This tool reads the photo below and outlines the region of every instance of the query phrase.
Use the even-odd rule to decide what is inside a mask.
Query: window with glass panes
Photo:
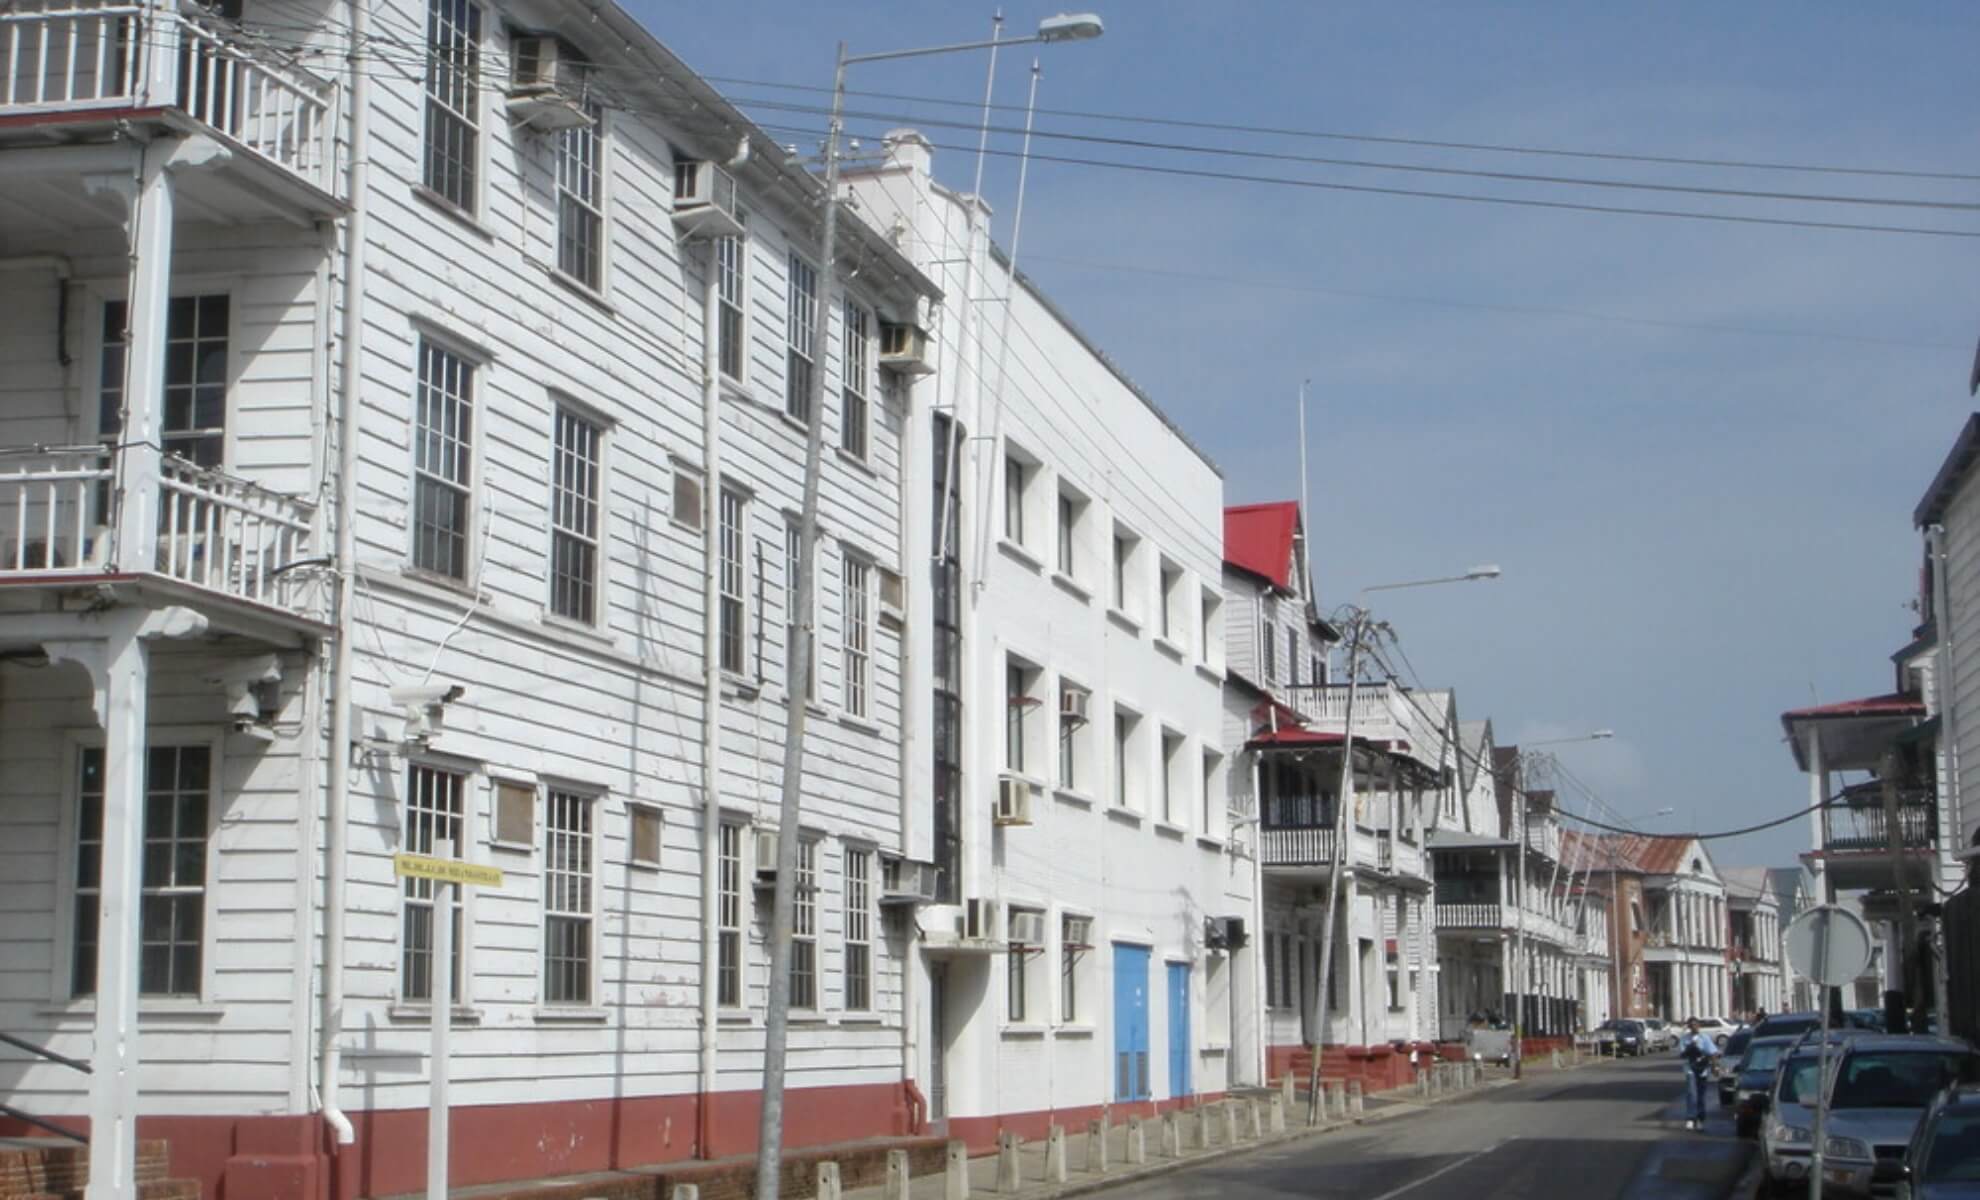
[[[211,778],[211,748],[203,745],[153,746],[145,753],[145,795],[142,830],[143,843],[140,888],[139,992],[143,995],[194,996],[201,994],[204,919]],[[79,756],[76,880],[70,990],[78,997],[96,992],[102,863],[105,750],[87,746]]]
[[[483,85],[480,68],[482,8],[469,0],[429,0],[427,20],[424,185],[451,204],[470,212],[475,210],[479,127],[479,90]]]
[[[459,579],[467,579],[472,502],[472,442],[474,363],[454,352],[423,337],[420,341],[413,438],[414,498],[412,518],[414,567]]]
[[[1004,503],[1005,535],[1010,541],[1022,545],[1025,539],[1024,507],[1026,476],[1026,464],[1015,457],[1006,456],[1004,463]]]
[[[742,844],[745,829],[738,823],[725,822],[720,825],[718,855],[718,1004],[724,1007],[736,1007],[742,1004],[741,968],[742,940],[743,867]]]
[[[746,346],[745,304],[747,242],[741,235],[717,239],[714,244],[718,311],[717,315],[718,355],[719,368],[724,375],[739,381],[743,378]]]
[[[1163,820],[1172,824],[1179,823],[1183,818],[1180,790],[1183,782],[1178,778],[1184,741],[1181,735],[1164,732],[1161,737],[1162,763],[1162,794]]]
[[[220,468],[224,462],[231,311],[230,295],[222,294],[172,297],[167,306],[165,376],[159,416],[159,443],[162,451],[203,467]],[[104,303],[99,398],[99,434],[106,443],[116,444],[123,429],[129,310],[126,301],[115,300]]]
[[[845,986],[844,1008],[850,1011],[866,1011],[872,1007],[872,962],[871,947],[872,901],[871,889],[873,854],[871,850],[850,848],[845,851],[844,874],[843,913],[845,944],[844,982]]]
[[[845,710],[849,715],[864,717],[869,713],[871,686],[871,565],[849,554],[844,561],[842,608],[845,622],[844,667]]]
[[[1028,968],[1029,960],[1038,948],[1013,942],[1007,945],[1007,1021],[1012,1024],[1026,1023],[1029,1013],[1028,981],[1030,973]],[[1013,908],[1013,915],[1025,911]]]
[[[1124,808],[1129,806],[1129,770],[1131,741],[1133,729],[1133,717],[1125,713],[1117,712],[1114,719],[1116,804]]]
[[[1068,578],[1075,578],[1075,533],[1078,510],[1076,500],[1062,492],[1057,498],[1057,571]]]
[[[721,670],[740,674],[745,668],[746,571],[744,533],[745,497],[738,491],[724,487],[720,493],[718,512],[719,572],[719,656]]]
[[[404,853],[455,858],[464,852],[464,797],[467,779],[462,773],[422,764],[409,766],[404,800],[401,848]],[[434,880],[408,877],[402,880],[402,909],[400,999],[407,1001],[428,1001],[432,998],[435,905],[437,885]],[[457,1002],[465,1002],[461,966],[463,958],[462,888],[454,885],[452,909],[452,994]]]
[[[1026,692],[1026,672],[1022,666],[1011,661],[1007,664],[1005,693],[1006,731],[1006,767],[1009,771],[1021,773],[1025,770],[1025,741],[1024,718],[1030,702]]]
[[[794,919],[790,963],[789,1005],[795,1009],[815,1009],[817,1005],[817,860],[818,842],[814,839],[800,839],[795,894]]]
[[[788,259],[786,414],[808,425],[810,418],[813,375],[815,364],[815,324],[817,317],[817,270],[793,253]]]
[[[592,905],[594,872],[593,853],[594,798],[586,795],[553,789],[548,792],[545,817],[543,1001],[550,1005],[587,1005],[591,1003],[594,947]]]
[[[1066,711],[1072,702],[1070,698],[1080,694],[1081,690],[1069,683],[1061,683],[1061,694],[1059,726],[1058,781],[1060,787],[1071,790],[1076,788],[1079,774],[1078,748],[1079,732],[1083,722],[1075,716],[1069,715]]]
[[[1127,584],[1129,559],[1131,548],[1129,539],[1117,532],[1113,538],[1113,607],[1117,610],[1125,612],[1127,608],[1128,589]]]
[[[843,336],[844,340],[842,410],[842,449],[856,457],[865,460],[868,450],[868,406],[871,333],[871,317],[866,309],[849,301],[843,307]]]
[[[555,411],[551,498],[552,538],[550,573],[552,611],[559,616],[589,624],[596,622],[600,543],[602,432],[598,426],[562,405]]]
[[[1071,1024],[1079,1020],[1079,961],[1088,948],[1080,943],[1074,937],[1076,923],[1085,923],[1082,919],[1071,915],[1061,914],[1061,973],[1060,1022]]]
[[[603,108],[593,102],[582,106],[588,123],[561,131],[557,136],[558,266],[563,273],[592,291],[602,291],[605,219],[603,202]]]

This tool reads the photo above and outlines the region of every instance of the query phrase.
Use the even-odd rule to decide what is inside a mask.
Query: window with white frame
[[[1182,734],[1169,730],[1163,730],[1161,740],[1162,763],[1161,768],[1162,820],[1173,825],[1179,825],[1185,820],[1187,788],[1191,781],[1185,769],[1184,756],[1185,739]]]
[[[1311,655],[1310,672],[1310,683],[1315,686],[1325,686],[1327,681],[1325,662],[1323,655],[1317,652]]]
[[[1006,663],[1004,697],[1006,720],[1006,744],[1005,769],[1022,775],[1045,750],[1042,746],[1035,747],[1031,744],[1035,736],[1029,716],[1041,703],[1035,692],[1042,677],[1040,669],[1014,656],[1007,656]]]
[[[1056,521],[1056,568],[1059,574],[1069,579],[1076,579],[1078,562],[1077,537],[1079,522],[1085,502],[1062,489],[1057,496]]]
[[[722,374],[735,381],[743,380],[746,357],[746,335],[745,304],[748,249],[745,236],[729,236],[715,240],[713,249],[717,282],[717,319],[718,365]]]
[[[403,808],[402,851],[412,854],[457,857],[465,851],[464,829],[466,776],[460,772],[416,762],[409,767]],[[402,880],[402,912],[400,998],[408,1002],[431,1001],[434,965],[436,881],[409,877]],[[452,886],[452,994],[458,1003],[466,1000],[462,971],[464,944],[462,887]]]
[[[1033,1020],[1039,1001],[1032,993],[1038,985],[1038,972],[1032,969],[1032,961],[1045,952],[1043,945],[1010,940],[1007,947],[1007,1024],[1023,1024]],[[1009,928],[1016,930],[1021,917],[1035,918],[1038,925],[1043,926],[1044,913],[1040,910],[1012,906],[1009,911]]]
[[[874,855],[870,849],[848,847],[844,855],[843,923],[845,944],[844,981],[844,1007],[847,1011],[863,1012],[872,1009],[872,954],[871,939],[872,917],[872,870]]]
[[[1139,716],[1130,710],[1117,706],[1114,711],[1114,745],[1115,805],[1124,808],[1134,808],[1132,801],[1140,782],[1139,765],[1136,761],[1137,728],[1140,720]]]
[[[1214,833],[1218,827],[1216,815],[1224,800],[1223,791],[1224,780],[1221,771],[1222,756],[1215,752],[1207,749],[1202,752],[1201,779],[1201,814],[1199,830],[1206,834]]]
[[[1086,771],[1086,761],[1091,754],[1087,746],[1090,724],[1085,713],[1091,701],[1090,692],[1070,681],[1062,680],[1060,684],[1060,710],[1058,722],[1058,787],[1069,790],[1079,790]]]
[[[428,189],[449,203],[471,214],[476,209],[479,126],[479,91],[483,83],[480,60],[482,8],[471,0],[429,0],[427,19],[424,156],[423,182]]]
[[[1134,611],[1133,571],[1138,539],[1124,530],[1116,528],[1112,540],[1113,549],[1112,564],[1112,607],[1122,613],[1132,615]]]
[[[561,131],[557,136],[558,267],[562,273],[593,292],[603,291],[604,247],[605,240],[603,107],[587,101],[582,107],[587,123]]]
[[[1222,603],[1221,593],[1206,585],[1199,594],[1199,634],[1198,659],[1206,665],[1213,663],[1219,654],[1219,625]]]
[[[786,614],[785,643],[787,658],[787,673],[791,661],[795,659],[801,638],[809,638],[805,643],[808,654],[806,664],[805,697],[809,702],[817,699],[818,667],[816,649],[815,622],[809,619],[815,615],[815,605],[811,613],[800,613],[799,580],[802,568],[802,534],[799,516],[790,515],[785,525],[785,606]],[[818,590],[814,576],[813,595]]]
[[[743,844],[744,829],[741,823],[724,820],[720,825],[718,852],[718,925],[717,1002],[722,1007],[739,1007],[742,1003],[743,891]]]
[[[747,560],[745,550],[746,496],[739,490],[725,486],[720,490],[718,520],[719,568],[719,656],[721,670],[739,674],[745,670]]]
[[[1265,682],[1270,683],[1276,680],[1276,648],[1277,644],[1276,627],[1269,622],[1260,625],[1260,638],[1262,653],[1262,669]]]
[[[1027,492],[1032,469],[1031,465],[1014,454],[1007,453],[1004,460],[1003,483],[1004,507],[1004,534],[1009,541],[1021,546],[1026,544],[1026,508]]]
[[[841,449],[863,461],[868,455],[868,439],[872,318],[867,309],[849,300],[843,306],[843,335],[845,346],[843,358],[842,417]]]
[[[551,503],[552,538],[550,572],[552,612],[558,616],[588,624],[597,623],[601,533],[602,448],[603,434],[598,425],[562,404],[556,408],[552,466]]]
[[[1294,687],[1298,687],[1298,674],[1297,665],[1299,656],[1297,646],[1297,631],[1295,626],[1288,626],[1285,631],[1286,637],[1286,659],[1289,684]]]
[[[231,297],[225,293],[173,296],[167,306],[164,400],[158,411],[158,439],[161,450],[203,467],[220,468],[225,457],[230,355]],[[128,332],[129,305],[118,298],[104,302],[98,397],[98,433],[104,442],[114,444],[121,440]],[[107,485],[99,505],[107,508]]]
[[[582,1006],[591,1004],[596,944],[593,933],[594,850],[593,831],[596,802],[592,796],[553,788],[548,791],[545,812],[543,1003],[553,1006]]]
[[[152,745],[144,752],[145,788],[141,877],[139,881],[140,935],[138,970],[138,993],[153,996],[200,996],[202,989],[209,822],[213,777],[210,745]],[[76,997],[95,995],[97,983],[106,751],[95,745],[80,752],[77,796],[75,904],[71,944],[71,991]]]
[[[795,420],[808,424],[811,413],[813,374],[815,367],[815,326],[818,302],[816,269],[793,252],[788,259],[786,413]]]
[[[1085,990],[1083,978],[1087,972],[1091,917],[1068,913],[1061,916],[1060,973],[1060,1022],[1068,1024],[1078,1024],[1082,1013],[1081,997]]]
[[[422,336],[418,349],[419,356],[413,437],[414,490],[412,519],[414,567],[466,581],[469,570],[469,545],[473,505],[472,452],[475,364],[461,355]]]
[[[808,1010],[817,1008],[817,863],[818,841],[814,838],[800,838],[796,881],[793,935],[790,960],[789,1003],[793,1009]]]
[[[1184,576],[1181,566],[1164,560],[1160,567],[1160,586],[1161,590],[1159,622],[1160,636],[1173,642],[1179,639],[1184,629],[1184,592],[1183,585]]]
[[[872,565],[849,552],[843,559],[842,590],[842,609],[844,616],[844,705],[847,713],[856,717],[868,717],[871,704]]]

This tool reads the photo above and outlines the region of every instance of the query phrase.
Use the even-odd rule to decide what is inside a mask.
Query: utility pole
[[[1526,969],[1525,909],[1527,901],[1526,858],[1528,808],[1524,783],[1523,755],[1510,764],[1515,773],[1513,788],[1516,844],[1515,857],[1516,886],[1515,895],[1515,933],[1513,973],[1514,999],[1513,1027],[1511,1041],[1512,1074],[1514,1079],[1522,1078]]]
[[[847,60],[845,43],[839,44],[825,150],[824,206],[814,334],[815,363],[808,391],[807,435],[800,516],[799,561],[791,621],[793,645],[787,649],[786,724],[770,946],[770,972],[755,1190],[756,1200],[778,1200],[790,997],[790,973],[794,928],[794,912],[809,678],[812,669],[815,569],[827,354],[834,285],[838,205],[839,155]]]
[[[1317,1122],[1321,1082],[1322,1057],[1327,1025],[1335,931],[1348,831],[1348,813],[1353,803],[1354,775],[1354,721],[1361,653],[1368,623],[1367,611],[1356,609],[1350,617],[1350,634],[1347,701],[1344,711],[1342,757],[1334,819],[1334,836],[1330,854],[1329,891],[1323,935],[1311,1063],[1308,1114],[1309,1123]]]
[[[1899,907],[1899,956],[1897,978],[1903,994],[1908,1023],[1923,1013],[1923,1006],[1918,1003],[1914,985],[1917,932],[1913,898],[1907,875],[1896,773],[1898,760],[1895,750],[1886,750],[1880,764],[1880,792],[1886,827],[1886,841],[1892,861],[1893,881]]]

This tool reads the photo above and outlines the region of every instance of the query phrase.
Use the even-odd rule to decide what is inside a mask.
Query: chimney
[[[889,168],[904,169],[918,178],[926,178],[932,174],[932,147],[926,138],[916,130],[908,128],[897,128],[884,135],[883,145],[887,153],[887,164]]]

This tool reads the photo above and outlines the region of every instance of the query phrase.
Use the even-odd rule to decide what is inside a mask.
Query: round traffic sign
[[[1789,924],[1783,936],[1788,963],[1802,977],[1822,987],[1842,987],[1857,979],[1870,965],[1872,944],[1869,928],[1854,912],[1836,905],[1819,905],[1802,912]]]

